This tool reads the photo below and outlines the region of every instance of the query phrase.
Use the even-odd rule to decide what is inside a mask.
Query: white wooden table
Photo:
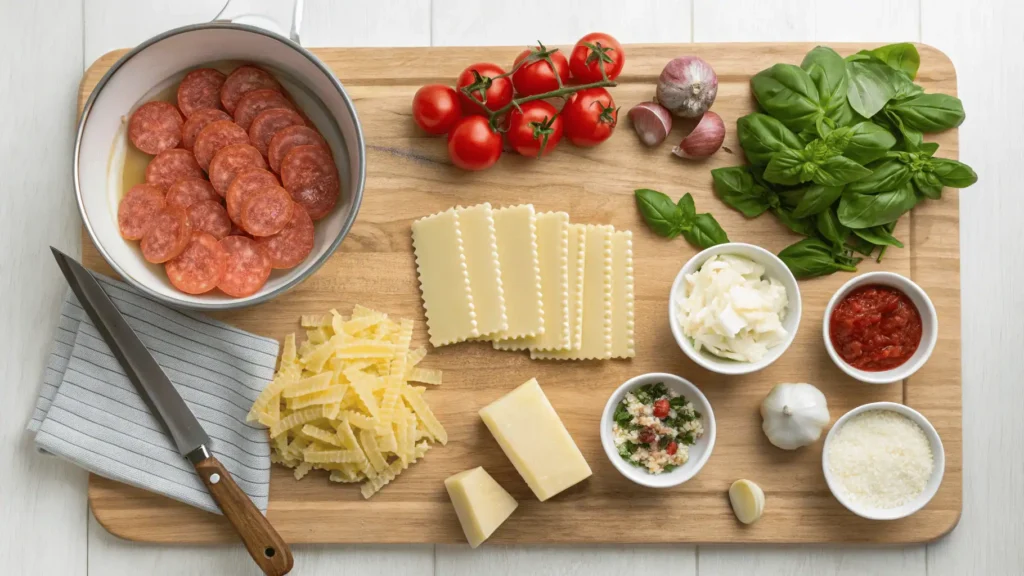
[[[473,552],[465,546],[298,546],[295,575],[405,574],[470,575],[617,575],[647,571],[684,575],[761,574],[1024,575],[1024,391],[1024,273],[1024,246],[1017,231],[1024,214],[1021,167],[1024,162],[1024,63],[1023,10],[1018,0],[604,0],[308,0],[302,38],[310,46],[528,45],[539,39],[550,44],[570,44],[586,31],[605,30],[625,42],[846,41],[921,41],[942,48],[958,66],[960,93],[969,117],[961,130],[961,158],[977,170],[980,182],[961,196],[963,310],[964,508],[961,524],[950,536],[931,545],[892,549],[796,547],[623,546],[553,547],[486,546]],[[46,249],[51,244],[78,254],[81,228],[70,180],[77,86],[83,70],[107,50],[131,46],[165,29],[210,19],[223,3],[216,0],[0,0],[0,349],[0,391],[5,399],[0,425],[0,562],[11,575],[237,575],[257,573],[241,546],[204,548],[137,545],[110,536],[87,513],[85,472],[34,453],[23,430],[29,416],[65,286]]]

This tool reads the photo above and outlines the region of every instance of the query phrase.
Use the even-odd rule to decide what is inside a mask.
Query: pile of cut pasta
[[[396,322],[385,314],[357,305],[348,319],[332,309],[329,315],[302,316],[301,324],[306,330],[306,340],[296,348],[295,334],[286,336],[277,374],[254,403],[247,419],[268,426],[272,449],[271,461],[294,469],[295,479],[301,479],[313,469],[329,470],[331,481],[351,483],[362,482],[361,492],[365,499],[373,496],[410,465],[423,457],[434,441],[446,445],[448,435],[424,400],[425,387],[410,382],[441,385],[441,371],[417,366],[426,355],[425,348],[410,349],[414,323],[406,318]]]

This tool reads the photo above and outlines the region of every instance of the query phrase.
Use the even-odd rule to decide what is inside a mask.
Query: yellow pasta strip
[[[311,450],[307,449],[304,453],[305,461],[311,463],[344,463],[355,462],[360,459],[359,454],[351,450]]]
[[[290,429],[309,423],[323,416],[323,412],[322,407],[318,406],[305,409],[301,411],[295,412],[283,418],[271,427],[269,433],[270,437],[274,438]]]
[[[398,447],[397,439],[395,434],[395,430],[389,426],[383,434],[377,434],[377,440],[379,448],[383,452],[397,453]]]
[[[324,416],[330,420],[335,420],[337,416],[341,409],[341,401],[335,402],[324,405]]]
[[[294,476],[296,480],[300,480],[308,474],[308,473],[313,467],[312,463],[308,462],[302,462],[295,467],[294,472]]]
[[[342,412],[342,416],[346,418],[351,425],[361,429],[371,430],[375,430],[376,425],[373,419],[361,413],[354,411],[346,410]]]
[[[377,444],[375,434],[370,430],[361,430],[359,436],[360,443],[365,455],[371,464],[374,470],[379,473],[387,467],[387,463]]]
[[[311,342],[312,344],[317,345],[321,344],[327,341],[329,337],[325,330],[322,328],[318,328],[314,329],[310,329],[306,331],[307,341]]]
[[[330,472],[329,480],[334,482],[345,483],[351,483],[359,481],[355,474],[350,472],[345,468],[339,468]]]
[[[331,313],[330,325],[335,335],[343,333],[343,327],[346,321],[344,317],[335,309],[331,309],[330,313]]]
[[[316,426],[309,424],[305,424],[302,429],[302,432],[306,435],[324,443],[342,448],[346,448],[342,443],[336,433],[329,432]]]
[[[417,450],[414,454],[414,457],[408,462],[401,460],[397,460],[391,463],[377,478],[368,480],[361,485],[361,493],[365,499],[369,499],[392,481],[405,469],[424,455],[429,448],[429,445],[425,444],[417,445]]]
[[[300,315],[300,326],[304,328],[318,328],[328,326],[330,326],[330,317],[323,315],[317,315]]]
[[[297,437],[288,445],[284,453],[284,457],[291,459],[298,459],[302,457],[304,451],[311,443],[311,441],[303,437]]]
[[[334,336],[330,343],[333,347],[333,352],[337,358],[348,359],[377,358],[389,358],[394,352],[394,344],[383,342],[378,342],[371,340],[359,340],[347,341],[336,345]]]
[[[247,421],[256,421],[260,413],[266,412],[268,407],[274,398],[278,397],[285,388],[294,381],[289,378],[277,375],[272,382],[261,391],[247,417]]]
[[[326,363],[334,354],[336,349],[336,345],[335,341],[338,337],[333,335],[329,340],[314,346],[308,353],[301,356],[301,360],[303,365],[306,370],[317,373],[322,372]],[[307,340],[304,344],[311,341]]]
[[[403,385],[402,394],[406,401],[431,435],[444,446],[447,442],[447,433],[441,424],[422,398],[422,396],[416,392],[409,385]]]
[[[435,385],[440,385],[442,382],[442,374],[441,370],[416,367],[412,369],[407,378],[408,381],[412,381]]]
[[[297,361],[296,345],[294,332],[285,336],[279,369],[283,369],[287,365],[295,364]]]
[[[343,399],[349,387],[346,383],[339,385],[332,385],[327,388],[299,396],[292,397],[289,401],[289,406],[293,411],[315,405],[319,405],[335,403],[340,403]]]
[[[293,398],[310,394],[328,389],[331,385],[332,373],[327,372],[299,380],[287,385],[282,392],[283,398]]]

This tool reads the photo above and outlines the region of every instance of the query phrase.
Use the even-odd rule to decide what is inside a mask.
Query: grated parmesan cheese
[[[857,504],[878,509],[890,509],[899,507],[911,501],[924,491],[934,469],[934,459],[929,442],[923,430],[914,422],[901,414],[887,410],[871,410],[853,417],[838,430],[829,447],[829,470],[849,500]]]

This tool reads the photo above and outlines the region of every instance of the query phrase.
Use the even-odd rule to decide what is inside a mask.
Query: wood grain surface
[[[491,542],[814,542],[903,543],[929,541],[951,530],[961,511],[961,443],[958,196],[948,189],[942,202],[926,202],[901,221],[895,235],[910,242],[907,249],[889,251],[883,264],[862,263],[861,272],[883,269],[911,276],[929,292],[939,313],[940,339],[931,360],[917,376],[901,385],[866,386],[844,376],[830,361],[821,342],[821,321],[827,299],[850,276],[842,274],[801,282],[804,316],[793,346],[774,366],[754,375],[726,378],[703,371],[681,353],[672,339],[666,315],[669,287],[680,266],[697,251],[682,240],[666,241],[647,231],[634,206],[632,191],[641,186],[660,190],[676,198],[691,191],[699,212],[712,211],[734,241],[754,242],[775,252],[798,239],[769,216],[748,221],[713,197],[709,169],[743,161],[733,129],[737,118],[754,109],[747,82],[752,74],[778,61],[798,63],[813,44],[630,45],[630,58],[613,96],[624,110],[652,96],[656,77],[666,60],[684,51],[702,54],[719,72],[720,88],[715,108],[730,129],[724,149],[706,162],[684,162],[669,154],[671,142],[653,150],[640,147],[624,116],[616,136],[600,147],[584,151],[565,144],[541,162],[506,155],[493,170],[472,174],[459,171],[448,162],[443,138],[430,138],[416,131],[409,117],[409,100],[421,83],[450,81],[469,61],[511,61],[516,48],[314,49],[334,70],[354,100],[366,134],[368,175],[362,210],[348,238],[321,271],[286,296],[254,308],[216,315],[244,329],[279,338],[297,328],[298,315],[361,303],[395,315],[422,319],[408,225],[417,218],[456,205],[534,203],[538,210],[566,210],[574,222],[602,223],[633,230],[636,279],[637,357],[631,361],[565,363],[532,361],[520,354],[494,351],[480,342],[432,350],[423,365],[445,370],[445,384],[427,395],[449,433],[449,446],[435,450],[372,500],[364,502],[355,488],[330,484],[322,473],[296,483],[287,469],[274,467],[268,517],[288,542],[460,542],[463,537],[441,481],[454,472],[482,464],[522,504]],[[830,496],[821,472],[821,443],[793,453],[775,450],[761,434],[758,405],[772,385],[787,381],[811,381],[826,393],[833,420],[857,405],[880,400],[903,401],[921,411],[938,429],[946,449],[947,472],[937,497],[917,515],[895,522],[873,523],[850,514]],[[700,385],[715,409],[720,432],[714,453],[701,474],[680,488],[663,491],[641,489],[617,474],[599,446],[598,417],[610,392],[628,377],[653,370],[679,374]],[[476,416],[477,409],[531,377],[536,376],[594,470],[594,477],[548,502],[539,504]],[[153,494],[93,476],[90,480],[90,506],[101,524],[116,535],[136,540],[166,542],[229,541],[233,536],[225,520]],[[730,483],[743,476],[764,487],[770,512],[754,526],[742,526],[734,519],[725,493]],[[921,45],[922,65],[918,80],[928,91],[956,93],[954,67],[940,51]],[[101,57],[86,73],[81,85],[81,104],[121,51]],[[656,526],[610,531],[638,512],[655,514],[663,521]],[[86,236],[83,240],[83,260],[95,270],[112,273]],[[937,135],[941,155],[957,157],[957,136],[955,131]],[[414,336],[414,345],[427,342],[422,323]],[[844,55],[864,46],[833,44]],[[676,127],[669,140],[679,140],[684,132]]]

